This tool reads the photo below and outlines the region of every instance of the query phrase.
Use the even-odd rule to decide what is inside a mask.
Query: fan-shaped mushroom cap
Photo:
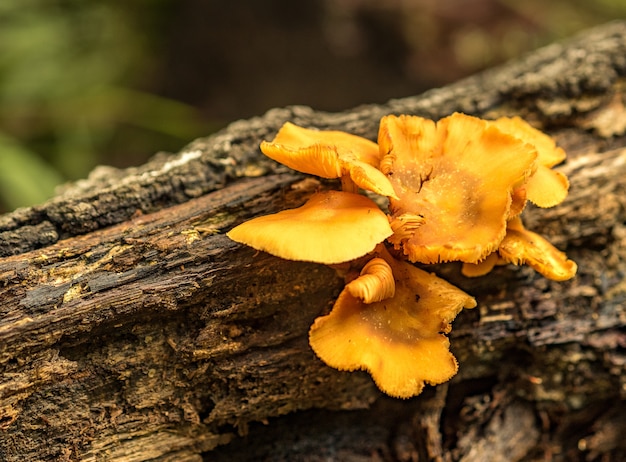
[[[263,153],[267,156],[295,170],[325,178],[339,178],[347,176],[361,188],[386,196],[395,196],[395,192],[388,179],[378,170],[379,162],[379,150],[376,143],[358,136],[339,131],[323,131],[308,129],[286,122],[271,142],[262,141],[260,148]]]
[[[537,162],[538,166],[534,174],[530,177],[525,185],[528,200],[541,207],[552,207],[562,202],[567,195],[569,186],[568,178],[562,173],[554,171],[550,168],[564,161],[567,153],[561,148],[556,146],[555,141],[547,135],[533,127],[518,116],[511,118],[503,117],[492,122],[498,129],[534,146],[538,153]]]
[[[401,247],[410,260],[428,263],[457,260],[474,263],[482,259],[496,248],[504,236],[512,202],[511,196],[515,188],[521,186],[534,171],[537,154],[532,146],[510,135],[503,133],[487,121],[457,113],[435,122],[415,116],[386,116],[381,121],[378,140],[382,155],[381,170],[389,177],[399,199],[390,198],[391,224],[395,234],[389,239],[397,248]],[[412,221],[405,217],[416,217]]]
[[[425,383],[436,384],[447,381],[457,372],[458,366],[456,360],[449,350],[449,339],[443,334],[451,331],[450,323],[462,309],[474,307],[476,303],[474,299],[450,284],[434,275],[421,270],[405,262],[386,259],[392,268],[396,287],[394,297],[368,304],[352,295],[347,288],[341,293],[329,315],[317,318],[310,331],[309,340],[314,351],[326,364],[337,369],[350,371],[360,369],[367,370],[381,390],[391,396],[405,398],[420,394]]]
[[[338,191],[330,191],[315,194],[301,207],[266,216],[258,217],[243,223],[226,234],[233,240],[286,259],[332,264],[348,261],[362,256],[373,250],[375,246],[389,237],[392,233],[387,217],[373,201],[361,195]]]
[[[498,251],[499,255],[506,261],[515,265],[526,264],[530,266],[548,279],[559,281],[570,279],[576,275],[577,267],[575,262],[567,258],[566,254],[560,251],[544,238],[538,234],[524,228],[521,220],[515,219],[510,221],[505,238],[500,244]]]

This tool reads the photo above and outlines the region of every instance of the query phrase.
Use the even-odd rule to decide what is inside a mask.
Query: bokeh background
[[[56,185],[84,177],[97,163],[123,167],[141,164],[158,150],[175,152],[196,137],[209,135],[232,121],[264,113],[269,108],[295,104],[309,105],[319,110],[340,111],[364,103],[381,103],[393,98],[418,94],[429,88],[441,86],[597,24],[626,17],[626,0],[211,0],[1,0],[0,5],[0,212],[41,202],[52,196]]]

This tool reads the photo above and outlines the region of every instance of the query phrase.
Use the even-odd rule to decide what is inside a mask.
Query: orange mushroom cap
[[[381,170],[389,177],[399,199],[390,198],[391,225],[395,233],[390,240],[397,248],[401,247],[410,260],[425,263],[458,260],[475,263],[496,249],[506,232],[506,222],[509,217],[514,189],[522,185],[534,171],[537,154],[532,146],[510,135],[505,134],[486,121],[458,113],[435,122],[415,116],[386,116],[381,121],[378,141],[382,153]]]
[[[271,142],[263,141],[260,147],[262,152],[267,156],[295,170],[325,178],[336,178],[349,177],[357,186],[384,196],[395,196],[395,192],[388,179],[378,170],[379,162],[379,151],[376,143],[358,136],[339,131],[324,131],[308,129],[286,122]]]
[[[575,276],[578,267],[575,262],[567,258],[566,254],[560,251],[544,238],[538,234],[525,229],[520,219],[510,220],[505,238],[500,244],[498,251],[499,255],[506,261],[515,265],[526,264],[530,266],[546,278],[558,281],[568,280]]]
[[[408,263],[394,260],[387,256],[385,259],[392,269],[395,282],[395,293],[393,297],[369,304],[354,296],[348,288],[344,289],[337,300],[330,314],[316,319],[310,331],[309,338],[311,346],[317,355],[328,365],[337,369],[350,371],[360,369],[367,370],[379,388],[390,396],[406,398],[419,394],[426,383],[437,384],[447,381],[457,372],[458,366],[456,359],[449,350],[449,340],[444,334],[451,332],[451,322],[462,309],[477,306],[472,297],[436,276],[421,270]]]
[[[233,240],[286,259],[332,264],[348,261],[362,256],[373,250],[375,246],[389,237],[392,233],[387,217],[373,201],[361,195],[338,191],[328,191],[315,194],[302,206],[296,209],[286,210],[275,214],[255,218],[239,225],[226,234]]]
[[[463,263],[461,271],[464,276],[469,277],[478,277],[483,276],[487,274],[492,271],[495,266],[500,262],[500,258],[497,252],[494,252],[486,256],[485,259],[477,263]]]
[[[563,173],[554,171],[550,168],[564,161],[567,153],[561,148],[556,146],[555,141],[549,136],[533,127],[518,116],[511,118],[503,117],[491,122],[500,130],[534,146],[538,153],[537,162],[537,169],[525,185],[528,200],[541,207],[551,207],[562,202],[567,195],[569,187],[568,179]]]

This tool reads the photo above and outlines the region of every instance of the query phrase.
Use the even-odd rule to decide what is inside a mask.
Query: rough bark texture
[[[177,155],[160,154],[144,166],[123,171],[102,167],[49,202],[0,217],[0,461],[72,460],[157,461],[268,460],[417,461],[626,460],[626,365],[626,95],[626,23],[612,23],[567,42],[544,48],[518,61],[423,95],[335,114],[322,113],[303,107],[276,109],[259,118],[237,122],[218,134],[193,142]],[[314,318],[327,310],[343,285],[341,279],[326,266],[281,260],[232,243],[223,232],[247,218],[301,204],[318,185],[264,158],[258,151],[259,140],[270,138],[287,119],[305,126],[343,130],[375,139],[380,116],[390,113],[406,113],[438,118],[456,111],[487,117],[519,114],[552,134],[570,154],[562,169],[571,179],[571,196],[555,209],[525,211],[527,227],[546,235],[580,265],[578,277],[562,284],[548,281],[526,268],[502,267],[483,279],[461,278],[458,265],[441,265],[435,270],[476,297],[480,307],[459,314],[451,335],[453,349],[462,367],[451,383],[430,389],[415,399],[400,401],[381,396],[366,373],[342,373],[323,366],[307,345],[307,331]]]

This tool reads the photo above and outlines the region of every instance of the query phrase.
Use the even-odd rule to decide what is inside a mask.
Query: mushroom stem
[[[345,175],[342,175],[341,178],[342,191],[347,192],[358,194],[359,189],[355,182],[352,179],[349,174]]]

